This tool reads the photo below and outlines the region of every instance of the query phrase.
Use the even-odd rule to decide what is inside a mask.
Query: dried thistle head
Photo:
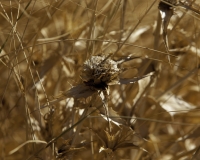
[[[120,70],[117,65],[118,65],[118,63],[105,56],[91,56],[91,58],[85,61],[84,65],[83,66],[82,74],[81,76],[85,84],[88,86],[95,87],[93,88],[105,90],[108,86],[108,85],[116,83],[119,79],[118,74],[119,76]]]

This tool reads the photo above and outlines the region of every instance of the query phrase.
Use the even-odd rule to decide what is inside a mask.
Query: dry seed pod
[[[120,70],[117,65],[118,65],[118,62],[116,62],[105,56],[92,56],[90,59],[86,60],[83,66],[82,76],[81,74],[81,76],[84,82],[87,86],[91,86],[98,89],[105,89],[109,86],[108,85],[118,82],[119,78],[118,76],[120,72]]]

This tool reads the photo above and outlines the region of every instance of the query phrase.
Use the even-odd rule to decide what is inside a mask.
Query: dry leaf
[[[197,107],[183,100],[182,98],[174,96],[175,95],[168,95],[170,96],[165,96],[162,98],[166,100],[162,102],[161,105],[163,109],[164,109],[168,112],[169,112],[170,115],[173,116],[176,114],[178,114],[186,112],[186,113],[190,111],[191,110],[196,108]]]

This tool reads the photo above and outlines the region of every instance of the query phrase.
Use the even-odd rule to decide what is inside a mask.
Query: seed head
[[[82,76],[81,74],[81,76],[84,82],[87,86],[91,86],[97,89],[100,89],[105,90],[108,86],[109,85],[118,82],[119,78],[118,76],[120,72],[120,70],[117,65],[119,64],[109,58],[108,57],[108,60],[106,56],[92,56],[90,59],[86,60],[83,66]]]

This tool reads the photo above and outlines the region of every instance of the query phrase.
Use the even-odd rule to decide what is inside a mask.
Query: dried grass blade
[[[96,18],[96,14],[93,14],[90,22],[89,31],[87,39],[94,39],[92,38],[95,27],[94,25],[95,23]],[[86,56],[87,58],[92,54],[93,50],[92,49],[94,48],[92,48],[94,44],[92,45],[93,42],[89,41],[87,41],[86,46],[87,50],[86,51]],[[93,6],[95,13],[97,9],[98,0],[94,0],[93,2]]]
[[[119,53],[119,50],[123,47],[126,42],[130,37],[131,35],[136,29],[145,17],[154,5],[155,4],[157,0],[155,0],[145,12],[142,16],[138,21],[138,22],[131,30],[129,34],[126,38],[118,48],[113,55],[114,56],[118,51]]]
[[[149,76],[152,76],[153,74],[152,72],[151,74],[145,75],[141,77],[137,77],[130,79],[120,79],[119,84],[127,84],[134,83],[140,80]]]
[[[171,86],[164,92],[160,95],[159,95],[158,99],[159,99],[164,95],[174,89],[180,85],[191,76],[195,73],[198,72],[199,68],[195,68],[192,70],[186,75]]]
[[[47,142],[46,141],[36,140],[29,140],[25,142],[14,149],[9,152],[9,156],[10,155],[16,152],[25,145],[27,144],[34,143],[40,143],[47,144]]]
[[[164,44],[167,52],[169,55],[169,46],[168,39],[167,28],[171,18],[173,15],[173,9],[169,5],[162,2],[162,0],[159,4],[160,15],[162,20],[161,27],[163,32],[163,36]],[[168,58],[170,64],[170,58],[168,54]]]
[[[193,155],[191,160],[199,160],[200,158],[200,146],[198,146],[195,151]]]

